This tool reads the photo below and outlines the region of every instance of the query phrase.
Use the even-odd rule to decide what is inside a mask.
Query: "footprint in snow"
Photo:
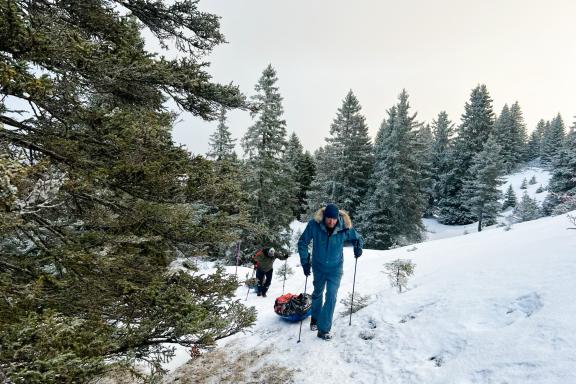
[[[407,314],[403,316],[399,322],[402,323],[406,323],[417,318],[419,314],[429,307],[433,306],[437,303],[435,302],[430,302],[432,303],[425,304],[418,307],[412,312]]]
[[[522,313],[524,317],[529,317],[541,309],[543,306],[540,296],[537,293],[533,292],[526,295],[521,296],[517,298],[510,304],[506,314],[518,313]]]

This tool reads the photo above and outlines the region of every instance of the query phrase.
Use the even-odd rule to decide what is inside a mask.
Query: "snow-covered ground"
[[[576,232],[567,230],[570,224],[566,216],[556,216],[514,225],[508,232],[501,228],[452,238],[426,242],[412,246],[386,251],[367,250],[359,260],[356,292],[371,296],[371,304],[353,316],[352,326],[348,325],[348,317],[336,316],[333,328],[334,339],[328,342],[320,340],[308,328],[308,320],[304,324],[301,343],[297,343],[299,325],[283,322],[273,311],[274,298],[282,294],[282,282],[276,277],[266,299],[251,293],[245,303],[258,309],[257,324],[246,335],[237,335],[220,343],[224,349],[228,344],[241,345],[245,350],[270,348],[271,352],[263,357],[268,362],[299,369],[295,375],[295,383],[539,383],[576,383],[576,302],[572,296],[576,289]],[[411,278],[408,291],[401,294],[392,289],[382,271],[384,263],[397,258],[411,258],[416,264],[416,274]],[[286,284],[288,292],[303,292],[305,280],[297,256],[293,255],[288,261],[295,271]],[[351,248],[345,248],[345,271],[338,297],[344,297],[352,288],[354,261]],[[245,300],[247,288],[238,288],[238,299]],[[340,303],[335,313],[345,311]],[[250,269],[243,269],[239,274],[250,273]]]
[[[515,173],[503,177],[503,184],[499,187],[503,195],[511,184],[519,202],[525,191],[541,205],[548,194],[547,188],[551,175],[549,171],[538,167],[526,167]],[[441,224],[435,219],[425,218],[423,222],[426,229],[426,240],[434,240],[463,235],[477,231],[477,223],[465,225],[445,225]],[[500,222],[507,223],[507,219],[512,215],[512,208],[509,208],[501,213]],[[524,178],[529,182],[534,175],[537,184],[528,184],[526,190],[520,189]],[[536,193],[540,185],[545,190],[540,193]],[[496,225],[491,227],[487,227],[483,230],[489,230],[497,228]]]

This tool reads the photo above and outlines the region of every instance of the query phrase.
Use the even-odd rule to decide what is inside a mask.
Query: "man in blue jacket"
[[[339,210],[335,204],[330,204],[316,212],[314,219],[310,220],[298,243],[298,250],[305,276],[309,276],[312,268],[314,290],[312,296],[312,314],[310,326],[312,331],[317,330],[317,336],[325,340],[331,339],[330,331],[337,297],[337,293],[343,272],[343,247],[345,242],[351,242],[354,246],[354,254],[356,258],[362,255],[363,239],[354,229],[349,215],[344,211]],[[308,247],[311,241],[313,242],[312,261],[310,257]],[[326,288],[326,295],[324,303],[323,295]]]

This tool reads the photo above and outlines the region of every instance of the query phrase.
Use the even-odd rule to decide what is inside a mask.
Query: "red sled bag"
[[[297,295],[289,293],[281,296],[276,299],[274,305],[274,312],[284,319],[290,321],[299,321],[311,315],[311,295],[307,294],[303,294]]]

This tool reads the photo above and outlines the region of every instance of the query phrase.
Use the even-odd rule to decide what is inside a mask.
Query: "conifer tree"
[[[520,189],[527,189],[527,184],[528,186],[527,180],[528,179],[524,178],[521,184]]]
[[[207,155],[210,158],[217,160],[236,160],[235,145],[236,139],[232,139],[231,133],[226,123],[226,108],[221,107],[218,119],[218,125],[216,131],[209,137],[209,144],[210,150]]]
[[[416,149],[419,155],[420,171],[420,181],[422,193],[426,202],[426,206],[424,210],[424,217],[432,217],[434,213],[434,192],[435,176],[433,166],[433,152],[434,138],[429,124],[421,125],[416,132]]]
[[[363,235],[368,246],[377,249],[386,249],[395,244],[406,244],[421,240],[423,231],[422,216],[426,204],[419,176],[422,166],[422,158],[418,150],[417,128],[418,124],[415,120],[415,115],[410,115],[410,107],[407,94],[404,90],[399,96],[399,102],[388,111],[388,118],[384,120],[378,133],[375,146],[375,168],[372,182],[373,188],[362,207],[360,218],[359,228]]]
[[[511,129],[511,153],[514,166],[516,166],[526,158],[527,144],[527,132],[522,111],[518,102],[517,101],[510,107]]]
[[[246,107],[245,99],[235,86],[214,83],[206,71],[205,54],[224,41],[217,16],[199,10],[195,1],[91,1],[3,1],[0,5],[0,73],[0,319],[0,376],[13,383],[59,383],[92,382],[96,377],[118,367],[131,367],[136,360],[149,362],[154,373],[174,354],[173,344],[202,350],[254,323],[255,313],[233,299],[239,282],[220,269],[210,274],[196,274],[192,264],[187,264],[190,273],[172,268],[175,259],[200,255],[215,244],[238,240],[236,229],[227,227],[239,213],[230,213],[209,184],[191,185],[184,180],[206,181],[212,162],[202,158],[190,159],[186,151],[173,143],[171,132],[175,114],[167,110],[168,101],[207,121],[217,118],[220,107],[230,108]],[[174,42],[182,59],[174,60],[147,52],[141,32],[145,28],[164,46]],[[13,110],[15,104],[29,111],[21,114]]]
[[[444,195],[445,191],[445,181],[450,171],[450,153],[452,145],[452,138],[454,131],[454,126],[448,117],[447,112],[441,111],[432,123],[432,128],[434,139],[432,147],[432,163],[433,191],[433,204],[435,207]]]
[[[542,140],[541,155],[543,163],[547,165],[552,165],[556,156],[563,146],[565,131],[564,123],[559,113],[546,127],[543,133]]]
[[[449,159],[449,172],[443,177],[442,184],[443,193],[438,202],[439,221],[444,224],[468,224],[473,222],[477,217],[468,210],[466,203],[466,198],[463,192],[464,180],[470,177],[469,172],[474,156],[482,151],[484,145],[493,130],[494,116],[491,99],[485,85],[480,85],[472,90],[469,102],[465,106],[465,112],[462,117],[462,123],[458,128],[458,134],[454,141],[454,148]]]
[[[546,127],[546,122],[542,119],[541,119],[534,130],[530,135],[526,148],[525,159],[529,161],[535,160],[541,156],[541,152],[542,140],[543,134]]]
[[[510,184],[504,196],[504,202],[502,206],[502,210],[504,210],[510,207],[514,207],[516,206],[517,198],[511,184]]]
[[[514,214],[513,216],[516,222],[521,222],[533,220],[539,218],[541,215],[540,209],[537,202],[529,196],[525,190],[522,198],[517,204],[514,210]]]
[[[303,147],[297,135],[294,132],[289,139],[286,153],[285,160],[289,165],[291,170],[292,177],[297,187],[295,204],[293,209],[294,217],[298,219],[306,210],[306,196],[311,184],[313,178],[315,174],[315,168],[313,158],[309,152],[304,152]]]
[[[251,113],[255,121],[245,134],[242,143],[247,158],[245,168],[245,189],[249,197],[249,203],[251,219],[261,227],[261,233],[258,239],[254,239],[254,248],[260,247],[264,243],[280,248],[288,248],[288,241],[286,237],[293,214],[293,208],[295,204],[296,186],[291,174],[289,165],[285,161],[284,156],[287,146],[286,122],[282,117],[283,113],[282,98],[276,84],[277,80],[276,70],[269,64],[263,72],[258,82],[255,86],[256,93],[251,99],[257,109]]]
[[[498,201],[501,195],[499,187],[502,183],[500,178],[502,170],[501,149],[494,136],[490,136],[482,151],[475,156],[470,169],[469,176],[464,185],[463,189],[466,200],[467,207],[475,216],[478,223],[478,231],[482,230],[483,226],[494,224],[496,220],[497,215],[500,210],[500,205]]]
[[[564,213],[576,209],[576,207],[573,203],[576,195],[576,132],[572,129],[571,132],[566,138],[563,146],[557,155],[554,164],[552,176],[549,185],[549,189],[550,193],[545,202],[545,207],[546,213],[552,213],[557,214]]]
[[[330,137],[326,139],[327,143],[323,153],[326,164],[318,164],[317,180],[313,182],[308,205],[311,212],[328,202],[333,202],[346,211],[354,218],[362,201],[367,193],[369,180],[373,166],[373,150],[364,116],[360,113],[361,107],[353,92],[349,91],[342,103],[331,126]]]

